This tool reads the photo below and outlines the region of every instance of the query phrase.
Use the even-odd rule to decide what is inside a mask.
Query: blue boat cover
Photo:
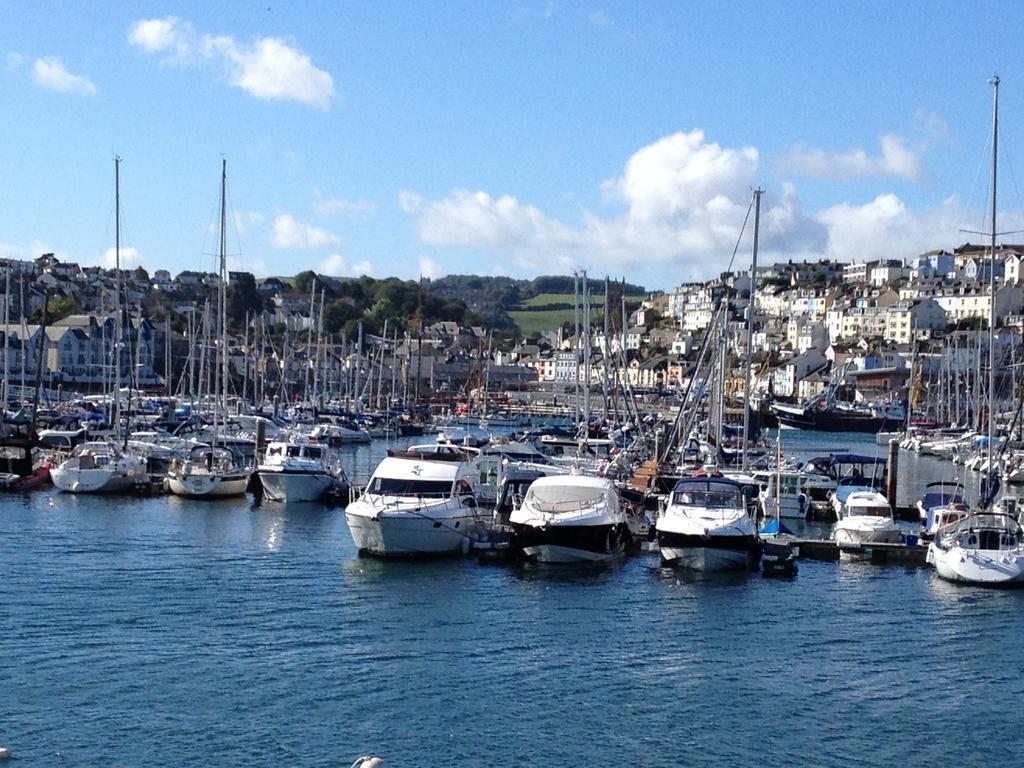
[[[781,522],[781,520],[777,518],[773,518],[764,526],[760,529],[759,534],[766,535],[793,534],[793,532]]]

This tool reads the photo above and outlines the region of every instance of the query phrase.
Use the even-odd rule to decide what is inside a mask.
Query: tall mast
[[[221,353],[221,394],[224,412],[225,424],[227,419],[228,377],[227,324],[226,289],[227,279],[226,256],[226,159],[222,159],[221,197],[220,216],[219,257],[220,341],[219,346]]]
[[[4,353],[3,394],[2,411],[0,411],[0,419],[6,411],[9,401],[9,348],[10,326],[10,268],[8,265],[5,269],[4,328]]]
[[[113,342],[114,356],[113,354],[114,374],[113,403],[111,411],[111,419],[115,432],[119,429],[120,419],[120,376],[122,329],[120,279],[120,208],[119,185],[119,166],[122,158],[115,155],[115,299],[114,311],[115,317],[115,330]]]
[[[584,405],[584,439],[589,438],[589,432],[591,417],[590,378],[591,374],[591,324],[590,301],[589,280],[585,269],[582,274],[583,283],[582,288],[583,304],[582,308],[583,320],[585,328],[584,345],[584,379],[583,383]]]
[[[610,347],[609,289],[610,289],[609,275],[605,275],[605,284],[603,318],[603,347],[602,351],[603,355],[602,391],[603,401],[603,417],[606,422],[609,418],[609,365],[611,352]]]
[[[997,197],[997,163],[999,88],[1000,79],[997,74],[990,81],[993,88],[992,168],[991,173],[992,179],[991,234],[990,294],[989,341],[989,361],[987,447],[987,471],[989,479],[989,490],[987,495],[992,493],[991,484],[997,475],[992,464],[993,453],[995,395],[995,326],[996,318],[995,295],[995,281]],[[983,503],[987,506],[992,499],[983,499]]]
[[[754,192],[755,213],[749,297],[747,312],[747,326],[745,376],[743,430],[742,455],[742,468],[744,472],[749,469],[748,454],[749,434],[752,399],[751,387],[752,383],[752,340],[755,317],[755,300],[756,292],[760,205],[763,189],[757,188]]]

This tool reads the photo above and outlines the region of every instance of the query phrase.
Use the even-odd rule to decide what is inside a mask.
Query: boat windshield
[[[681,490],[673,493],[673,503],[690,506],[697,506],[711,508],[723,508],[744,509],[744,498],[738,490],[732,491],[704,490]]]
[[[606,496],[606,491],[602,488],[588,488],[549,486],[539,487],[535,485],[531,487],[527,495],[526,503],[531,503],[537,511],[555,513],[582,509],[594,506],[603,502]]]
[[[452,495],[453,483],[449,480],[424,480],[416,478],[398,478],[374,477],[366,490],[369,494],[393,496],[432,497],[442,498]]]

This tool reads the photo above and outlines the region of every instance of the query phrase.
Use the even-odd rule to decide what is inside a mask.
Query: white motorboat
[[[1000,587],[1024,585],[1024,532],[1014,516],[999,511],[971,513],[955,523],[940,530],[928,547],[927,562],[935,567],[938,576],[949,581],[980,586]]]
[[[232,452],[226,449],[199,444],[192,449],[187,460],[180,464],[173,462],[165,480],[166,489],[176,495],[182,496],[211,498],[235,496],[244,494],[249,484],[251,469],[238,465]]]
[[[90,441],[75,447],[71,456],[49,471],[52,481],[59,490],[76,493],[119,493],[132,490],[138,483],[145,482],[147,476],[145,459],[129,451],[123,451],[116,443],[104,441]]]
[[[520,506],[512,511],[509,522],[513,530],[515,545],[527,559],[545,563],[601,562],[623,554],[629,535],[625,516],[612,480],[580,475],[551,475],[537,478],[532,482]]]
[[[272,442],[268,444],[264,461],[256,469],[265,495],[269,500],[286,502],[318,501],[333,486],[342,482],[346,488],[349,484],[339,463],[331,460],[331,451],[327,445],[316,441],[299,439],[286,442]]]
[[[760,556],[760,543],[754,521],[748,511],[743,486],[735,481],[715,476],[697,476],[678,480],[667,504],[656,520],[656,528],[662,563],[705,572],[757,567]]]
[[[378,464],[361,496],[346,507],[346,520],[355,543],[360,552],[388,556],[457,554],[466,551],[477,533],[479,519],[477,501],[473,491],[473,483],[479,476],[475,452],[463,447],[437,444],[411,446],[405,451],[392,451]]]
[[[877,491],[868,489],[856,489],[849,493],[844,500],[840,517],[833,529],[833,537],[839,548],[840,554],[848,556],[873,544],[884,543],[898,543],[902,541],[902,530],[893,517],[892,510],[886,497]]]

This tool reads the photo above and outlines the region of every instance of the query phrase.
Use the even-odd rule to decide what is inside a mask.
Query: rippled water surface
[[[0,499],[0,745],[10,746],[19,766],[347,766],[361,753],[381,754],[389,766],[800,765],[1014,765],[1022,747],[1019,723],[1024,594],[959,588],[938,581],[929,570],[803,561],[794,581],[772,581],[755,574],[697,581],[660,568],[655,555],[641,555],[604,570],[480,566],[473,559],[391,563],[357,556],[340,510],[311,505],[283,506],[246,500],[199,503],[174,498],[112,499],[42,494]],[[350,460],[370,465],[369,448]]]

